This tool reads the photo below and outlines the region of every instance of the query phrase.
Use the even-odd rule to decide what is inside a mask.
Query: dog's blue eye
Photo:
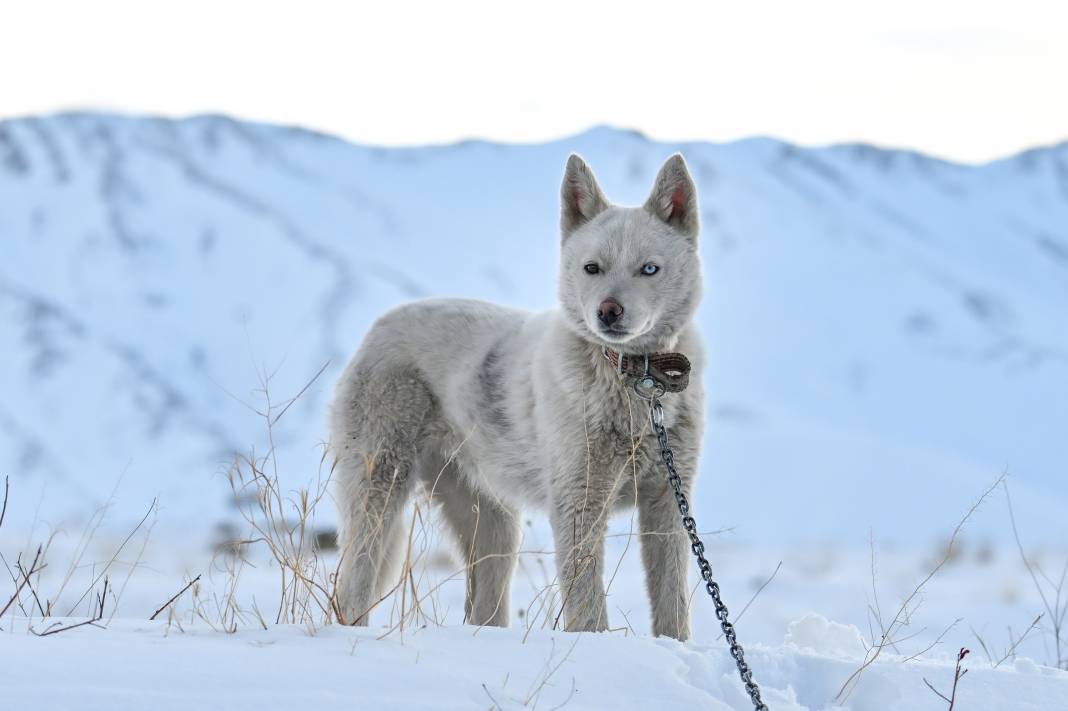
[[[659,267],[657,265],[650,263],[645,263],[641,269],[641,273],[644,275],[654,275],[659,271]]]
[[[599,273],[599,266],[595,263],[588,263],[584,265],[584,271],[589,274],[595,274]]]

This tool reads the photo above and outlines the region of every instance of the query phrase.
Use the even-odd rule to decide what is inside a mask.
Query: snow
[[[612,200],[641,203],[660,161],[673,150],[684,151],[701,193],[706,294],[699,316],[709,355],[707,437],[693,503],[733,619],[742,642],[772,709],[941,709],[922,678],[948,689],[957,648],[972,647],[958,705],[962,710],[1068,708],[1068,690],[1046,617],[997,668],[993,667],[1045,607],[1018,553],[1000,488],[973,514],[949,560],[910,609],[903,642],[882,652],[846,701],[833,700],[879,633],[874,608],[886,619],[941,558],[948,534],[981,491],[1006,471],[1027,560],[1055,579],[1067,560],[1068,448],[1068,143],[975,168],[862,145],[806,149],[768,139],[672,146],[604,127],[548,145],[474,143],[406,150],[354,145],[310,132],[210,116],[179,120],[66,113],[0,123],[0,477],[10,475],[12,494],[0,541],[8,567],[53,537],[38,589],[63,614],[86,614],[91,597],[75,605],[155,498],[159,506],[111,565],[107,630],[86,627],[43,638],[28,633],[27,609],[12,609],[0,622],[0,708],[256,707],[461,708],[748,707],[707,600],[694,597],[693,643],[652,639],[632,519],[614,520],[608,544],[610,634],[570,635],[553,629],[552,612],[537,608],[552,583],[551,537],[543,517],[530,511],[512,595],[512,628],[475,630],[462,624],[464,584],[450,546],[428,533],[414,576],[428,610],[397,631],[401,600],[387,599],[367,630],[273,624],[281,571],[258,546],[235,584],[212,551],[245,533],[223,474],[235,453],[264,452],[265,378],[275,413],[325,364],[327,368],[274,428],[280,475],[286,492],[317,480],[329,386],[375,316],[399,302],[430,295],[467,296],[538,309],[555,303],[559,176],[568,151],[583,153]],[[214,631],[197,613],[232,594],[244,614],[233,634]],[[155,609],[197,573],[202,584],[175,603],[178,624],[146,621]],[[316,511],[315,532],[332,527],[332,503]],[[267,631],[249,610],[267,610]]]
[[[413,578],[421,608],[395,594],[376,609],[367,630],[308,624],[275,624],[281,572],[260,547],[249,548],[243,568],[228,556],[214,557],[190,537],[177,540],[162,530],[138,531],[123,548],[124,536],[103,525],[90,540],[74,531],[57,538],[36,588],[59,614],[88,614],[92,599],[77,602],[121,546],[109,580],[118,593],[108,599],[103,629],[84,627],[41,638],[32,635],[64,620],[6,616],[0,625],[0,708],[181,708],[199,704],[222,708],[286,709],[310,701],[324,708],[599,708],[646,709],[682,704],[697,708],[746,709],[747,701],[707,599],[695,585],[693,642],[651,638],[637,545],[623,536],[631,523],[617,521],[607,547],[610,633],[574,634],[553,630],[557,609],[544,596],[553,587],[547,529],[536,523],[527,526],[512,594],[512,622],[507,630],[463,625],[464,583],[457,557],[436,535],[433,517],[417,534]],[[823,711],[941,708],[923,678],[945,691],[951,682],[956,645],[972,647],[958,707],[972,711],[1068,708],[1068,673],[1050,667],[1050,638],[1035,633],[1004,661],[999,660],[1041,606],[1014,558],[967,547],[928,585],[896,647],[884,649],[845,700],[835,701],[840,688],[866,658],[871,640],[867,607],[882,601],[884,621],[933,563],[909,549],[879,553],[874,579],[869,553],[833,547],[775,550],[745,548],[718,534],[704,537],[748,660],[772,709]],[[202,581],[150,624],[150,615],[198,573]],[[226,633],[216,610],[228,596],[235,600],[234,633]],[[11,563],[23,543],[0,535],[0,548]],[[775,569],[779,555],[785,562],[770,584],[746,605]],[[79,552],[84,551],[65,590],[56,594]],[[991,659],[979,648],[971,627],[990,645]],[[1043,563],[1057,570],[1061,561],[1045,559]],[[325,569],[333,569],[334,559],[326,554]]]
[[[860,631],[852,625],[845,625],[831,621],[817,614],[812,613],[792,622],[788,625],[784,643],[805,651],[819,652],[829,655],[845,658],[862,659],[866,651]]]
[[[208,703],[215,708],[260,710],[311,707],[319,709],[603,709],[696,708],[731,711],[751,709],[728,653],[722,646],[608,633],[590,634],[461,627],[429,627],[381,638],[379,630],[330,627],[311,633],[297,626],[282,626],[222,634],[203,629],[179,629],[174,624],[125,621],[113,622],[106,631],[84,628],[42,639],[20,633],[4,635],[3,650],[9,660],[18,659],[18,671],[5,663],[2,708],[48,711],[64,709],[189,709]],[[812,637],[803,649],[790,644],[749,646],[746,654],[759,674],[764,701],[775,711],[912,711],[940,706],[922,679],[947,692],[955,670],[951,660],[925,660],[904,664],[897,658],[873,663],[849,698],[840,706],[831,702],[843,679],[856,668],[860,657],[843,658],[839,640]],[[993,711],[1063,708],[1068,695],[1068,674],[1019,659],[1014,669],[991,669],[972,663],[959,688],[958,709]]]

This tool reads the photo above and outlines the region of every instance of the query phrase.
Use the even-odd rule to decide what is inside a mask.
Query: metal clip
[[[635,392],[639,398],[651,402],[656,401],[665,394],[666,390],[665,386],[651,374],[649,358],[648,353],[644,353],[644,375],[636,379],[633,386]]]

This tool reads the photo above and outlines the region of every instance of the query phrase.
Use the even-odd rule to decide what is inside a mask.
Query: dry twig
[[[199,574],[188,583],[179,591],[155,611],[149,619],[149,621],[153,621],[163,610],[167,608],[181,596],[185,592],[201,579],[201,575]]]
[[[0,527],[2,527],[6,513],[9,495],[9,477],[5,475],[5,482],[3,503],[0,509]]]
[[[16,589],[8,601],[0,611],[0,620],[8,610],[20,597],[22,590],[29,582],[32,575],[43,569],[44,565],[37,567],[41,559],[42,551],[42,547],[39,545],[35,556],[28,570],[23,571],[21,564],[21,555],[16,565],[21,572],[21,579],[16,585]]]
[[[955,704],[957,690],[959,682],[967,672],[967,668],[962,670],[961,665],[963,660],[971,651],[965,648],[961,648],[958,652],[953,683],[951,693],[948,697],[940,692],[925,678],[922,679],[929,689],[942,699],[948,703],[948,707],[947,711],[953,711]]]
[[[39,633],[31,628],[31,632],[40,637],[52,635],[64,632],[85,626],[102,627],[98,624],[103,618],[107,592],[108,592],[109,580],[105,577],[103,583],[103,589],[97,596],[94,616],[89,619],[76,623],[64,626],[57,622],[52,624],[44,631]]]

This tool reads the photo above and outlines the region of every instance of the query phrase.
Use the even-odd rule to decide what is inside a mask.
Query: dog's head
[[[559,281],[560,298],[569,326],[586,340],[628,352],[651,351],[672,343],[676,335],[691,320],[701,294],[701,271],[697,253],[698,213],[696,190],[681,154],[670,156],[658,173],[650,196],[641,208],[625,208],[609,204],[587,164],[574,153],[568,158],[561,190],[561,271]]]

